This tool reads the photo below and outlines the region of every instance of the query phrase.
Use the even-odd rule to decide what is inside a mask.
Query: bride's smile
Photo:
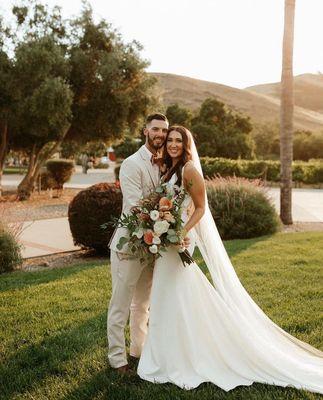
[[[170,132],[167,138],[166,149],[168,153],[173,160],[176,159],[180,158],[183,152],[183,142],[182,137],[180,133],[174,130]]]

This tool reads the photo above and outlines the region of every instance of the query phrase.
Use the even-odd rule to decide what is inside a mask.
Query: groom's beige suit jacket
[[[129,214],[132,207],[137,206],[140,199],[150,194],[158,184],[159,180],[159,169],[151,164],[151,158],[148,149],[143,145],[140,149],[122,162],[119,176],[121,189],[123,196],[122,214]],[[117,227],[115,230],[109,243],[109,248],[114,251],[128,254],[129,252],[127,243],[123,246],[122,250],[117,249],[117,245],[121,237],[129,237],[127,228],[121,227]]]

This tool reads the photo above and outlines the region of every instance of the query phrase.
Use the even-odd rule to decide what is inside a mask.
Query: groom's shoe
[[[128,375],[130,371],[129,364],[126,364],[126,365],[116,368],[115,369],[116,372],[121,375]]]

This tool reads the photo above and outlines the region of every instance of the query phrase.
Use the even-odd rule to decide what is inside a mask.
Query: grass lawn
[[[309,392],[254,383],[250,388],[241,386],[227,393],[211,383],[206,383],[191,391],[184,391],[171,384],[152,384],[135,378],[120,378],[109,366],[107,361],[106,314],[111,288],[110,270],[107,262],[103,262],[37,272],[16,272],[0,276],[0,396],[1,400],[10,399],[62,400],[71,399],[107,399],[112,400],[155,399],[196,399],[200,400],[219,399],[256,399],[260,400],[285,399],[318,399],[323,397]],[[242,283],[262,309],[278,324],[288,332],[318,348],[323,350],[322,290],[323,268],[323,233],[294,233],[254,239],[229,241],[225,244]]]

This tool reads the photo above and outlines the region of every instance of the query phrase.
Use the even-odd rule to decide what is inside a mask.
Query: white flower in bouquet
[[[153,221],[157,221],[159,217],[159,211],[157,210],[152,210],[150,213],[150,217]]]
[[[153,239],[153,244],[157,244],[155,245],[161,244],[161,240],[158,236],[154,236]]]
[[[143,229],[141,228],[139,228],[131,234],[134,236],[137,236],[138,239],[141,239],[143,237],[144,233]]]
[[[161,220],[163,221],[156,221],[154,225],[154,231],[158,236],[162,235],[162,234],[167,232],[170,225],[166,220]]]
[[[149,248],[149,250],[152,254],[156,254],[158,252],[158,248],[157,245],[153,244],[155,245],[151,245]]]

